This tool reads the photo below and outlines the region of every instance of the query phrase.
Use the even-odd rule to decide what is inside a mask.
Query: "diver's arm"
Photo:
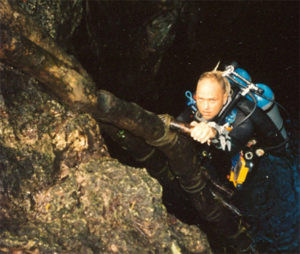
[[[213,128],[207,123],[203,121],[201,122],[192,121],[190,124],[192,126],[190,136],[196,141],[201,143],[202,144],[208,142],[206,143],[210,144],[211,139],[215,138],[217,134],[217,130],[214,128]]]

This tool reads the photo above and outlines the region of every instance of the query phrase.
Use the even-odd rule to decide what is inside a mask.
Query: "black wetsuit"
[[[226,207],[224,204],[226,197],[222,198],[223,194],[228,193],[226,186],[234,189],[234,185],[227,181],[227,176],[230,172],[232,165],[232,158],[241,151],[248,151],[247,143],[253,138],[257,139],[259,147],[267,146],[282,143],[282,140],[272,121],[261,109],[257,107],[250,101],[242,97],[237,104],[230,104],[230,100],[224,107],[230,110],[221,110],[221,114],[207,123],[211,126],[215,124],[218,134],[212,141],[210,146],[196,142],[195,144],[199,146],[199,171],[191,172],[184,171],[188,177],[178,177],[179,183],[198,212],[199,216],[204,220],[211,223],[209,228],[213,231],[213,234],[220,235],[225,239],[229,239],[225,246],[239,246],[237,250],[247,250],[252,240],[248,237],[247,232],[242,230],[240,218],[233,213],[232,209],[228,209],[228,201]],[[194,120],[201,121],[201,116],[196,111],[195,115],[189,107],[184,112],[177,117],[178,121],[189,123]],[[231,119],[232,130],[228,132],[221,128],[228,120],[232,110],[237,111],[234,115],[234,121]],[[251,173],[246,182],[251,182]],[[258,162],[253,161],[257,168]],[[236,253],[243,253],[239,251]]]
[[[230,170],[232,163],[232,158],[242,150],[250,150],[246,145],[250,140],[255,139],[258,144],[252,148],[274,145],[282,142],[277,130],[272,122],[261,109],[257,107],[252,113],[252,111],[254,104],[243,97],[234,108],[234,121],[230,124],[233,130],[221,133],[219,128],[226,124],[226,118],[219,115],[207,123],[216,123],[217,135],[212,141],[212,146],[204,145],[199,145],[201,154],[203,150],[207,150],[211,154],[209,162],[208,164],[206,160],[206,167],[213,168],[220,180],[226,179],[226,177]],[[194,120],[201,121],[201,116],[199,112],[193,113],[190,108],[186,108],[186,110],[180,114],[177,118],[178,121],[189,123]],[[253,164],[258,165],[258,157],[254,153]],[[226,114],[232,114],[232,110]],[[229,105],[225,105],[224,108],[225,109]],[[248,114],[252,116],[248,118]],[[223,138],[223,146],[221,144]],[[214,127],[216,126],[210,125],[210,126]]]

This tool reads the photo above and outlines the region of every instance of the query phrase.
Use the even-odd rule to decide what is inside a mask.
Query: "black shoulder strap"
[[[261,137],[261,145],[262,147],[267,149],[268,147],[275,146],[282,144],[286,141],[284,139],[282,136],[274,123],[269,117],[261,108],[257,107],[251,116],[251,120],[255,128],[256,133]],[[246,115],[250,114],[254,106],[255,106],[254,103],[249,100],[245,98],[241,98],[237,104],[237,108],[243,112]]]

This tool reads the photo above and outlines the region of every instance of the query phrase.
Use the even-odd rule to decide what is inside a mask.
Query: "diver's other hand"
[[[217,132],[214,128],[210,127],[206,122],[198,122],[194,121],[190,124],[192,127],[191,132],[191,136],[194,140],[199,142],[203,144],[203,143],[208,142],[208,144],[210,144],[210,140],[216,136]]]

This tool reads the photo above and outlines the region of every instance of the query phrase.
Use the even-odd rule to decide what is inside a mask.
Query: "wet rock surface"
[[[179,253],[211,253],[206,237],[196,226],[189,226],[168,213],[162,202],[162,189],[160,184],[148,174],[146,169],[130,167],[122,164],[111,157],[101,135],[98,123],[88,114],[77,113],[61,104],[57,98],[47,90],[38,81],[1,62],[0,69],[0,174],[0,252],[5,253]],[[13,1],[24,13],[40,24],[46,34],[62,45],[72,48],[69,39],[82,19],[83,1],[66,1],[58,3],[54,1]],[[160,30],[159,24],[153,24]],[[162,39],[157,44],[163,44]]]
[[[83,1],[81,0],[55,1],[51,0],[28,0],[24,1],[14,1],[20,8],[26,14],[31,17],[37,22],[39,23],[44,30],[49,36],[62,44],[65,44],[71,38],[82,19],[83,9]]]
[[[65,107],[44,91],[36,81],[12,68],[1,65],[1,101],[0,140],[1,144],[0,163],[1,174],[0,185],[0,200],[1,204],[0,217],[0,250],[5,253],[15,250],[37,253],[182,253],[210,253],[210,248],[205,235],[195,226],[188,226],[169,214],[162,203],[162,189],[159,183],[149,175],[146,169],[130,167],[122,164],[110,157],[96,121],[88,114],[78,114]]]

